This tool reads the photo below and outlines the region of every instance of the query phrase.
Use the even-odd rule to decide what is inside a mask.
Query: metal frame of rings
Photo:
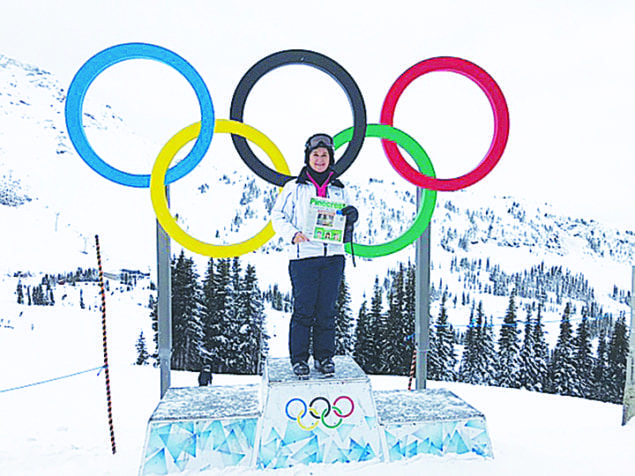
[[[232,134],[232,140],[240,157],[255,174],[264,180],[280,187],[293,178],[284,157],[274,143],[260,131],[242,122],[246,100],[255,83],[267,73],[281,66],[292,64],[306,64],[327,73],[344,89],[353,112],[353,126],[334,136],[335,149],[348,145],[334,166],[337,174],[343,174],[357,158],[366,137],[380,138],[385,152],[393,168],[410,183],[425,189],[424,199],[413,223],[400,237],[388,242],[374,245],[354,244],[356,254],[363,257],[377,257],[392,254],[408,246],[423,232],[430,222],[436,201],[436,191],[449,191],[462,189],[483,179],[499,161],[506,146],[509,132],[509,115],[506,101],[498,85],[483,69],[464,59],[452,57],[436,57],[418,63],[402,74],[390,88],[382,107],[380,124],[367,124],[366,111],[362,94],[354,80],[342,66],[326,56],[309,50],[286,50],[267,56],[250,68],[237,85],[230,108],[230,120],[215,119],[213,104],[205,83],[193,67],[177,54],[158,46],[142,43],[129,43],[111,47],[96,54],[79,69],[69,87],[65,109],[66,122],[70,139],[81,158],[94,170],[105,178],[122,185],[150,189],[152,203],[159,222],[169,236],[186,248],[199,254],[218,258],[239,256],[258,249],[275,235],[270,222],[251,239],[231,245],[216,245],[204,242],[189,235],[179,226],[169,210],[165,187],[186,175],[199,164],[207,152],[215,132]],[[96,77],[105,69],[122,61],[139,58],[156,60],[175,68],[194,88],[201,109],[201,121],[184,128],[169,140],[158,155],[150,175],[131,174],[112,167],[100,158],[87,141],[83,126],[83,105],[86,92]],[[476,83],[486,95],[492,108],[494,119],[494,133],[491,145],[485,157],[474,170],[462,176],[450,179],[437,178],[431,161],[424,149],[409,135],[392,126],[397,102],[407,86],[419,76],[434,71],[447,71],[464,75]],[[265,166],[249,147],[247,139],[257,145],[269,156],[275,170]],[[196,140],[192,149],[182,161],[170,169],[170,163],[180,149],[192,140]],[[399,145],[415,160],[418,171],[409,165],[400,153]],[[351,244],[346,244],[346,251],[351,253]]]

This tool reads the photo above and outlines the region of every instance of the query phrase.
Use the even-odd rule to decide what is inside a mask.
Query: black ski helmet
[[[329,167],[332,167],[334,164],[334,151],[333,140],[331,136],[327,134],[323,133],[315,134],[308,138],[305,144],[305,164],[308,165],[309,163],[309,157],[311,152],[319,147],[323,147],[327,149],[329,154]]]

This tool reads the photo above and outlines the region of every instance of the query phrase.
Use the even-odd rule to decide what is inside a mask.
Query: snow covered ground
[[[52,307],[18,305],[11,297],[16,279],[2,276],[0,283],[0,475],[135,475],[141,460],[147,422],[159,399],[159,370],[149,366],[134,366],[134,343],[142,328],[151,343],[147,281],[142,281],[132,292],[119,289],[113,280],[107,302],[113,407],[117,454],[111,454],[106,407],[104,375],[94,370],[72,377],[16,390],[5,391],[12,388],[99,367],[103,361],[101,346],[101,317],[97,305],[97,287],[92,284],[56,287],[56,305]],[[381,474],[398,472],[403,475],[563,475],[630,475],[635,465],[635,422],[621,427],[621,406],[572,398],[507,389],[429,382],[429,388],[448,388],[485,414],[495,455],[493,459],[421,456],[403,462],[339,464],[334,466],[318,465],[266,471],[228,469],[221,474],[278,474],[282,475]],[[283,314],[271,312],[269,316],[271,355],[284,356],[287,320]],[[375,376],[371,378],[373,389],[406,389],[406,377]],[[231,385],[258,382],[258,377],[219,375],[214,378],[214,385]],[[196,385],[196,373],[174,372],[172,386]],[[78,306],[80,288],[84,289],[85,310]]]

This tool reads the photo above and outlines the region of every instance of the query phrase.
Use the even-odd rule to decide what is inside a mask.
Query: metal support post
[[[425,231],[416,241],[416,252],[415,263],[416,267],[415,292],[416,309],[415,314],[416,378],[416,390],[426,389],[427,375],[427,356],[429,349],[430,286],[430,250],[431,224],[429,224]],[[423,198],[423,189],[417,188],[417,209],[421,206]]]
[[[157,312],[158,324],[158,353],[160,365],[160,394],[162,398],[171,386],[171,370],[172,336],[171,301],[171,261],[170,239],[157,220],[156,225],[157,235],[157,272],[158,306]],[[166,195],[169,204],[169,191],[166,185]]]

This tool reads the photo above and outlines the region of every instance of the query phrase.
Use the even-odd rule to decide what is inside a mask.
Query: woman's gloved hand
[[[345,225],[343,242],[345,243],[352,242],[354,229],[354,223],[358,220],[359,214],[357,209],[353,206],[349,205],[341,209],[340,212],[346,217],[346,221]]]
[[[341,213],[346,216],[347,225],[350,222],[355,223],[358,219],[359,215],[358,211],[355,206],[349,205],[341,209]]]

